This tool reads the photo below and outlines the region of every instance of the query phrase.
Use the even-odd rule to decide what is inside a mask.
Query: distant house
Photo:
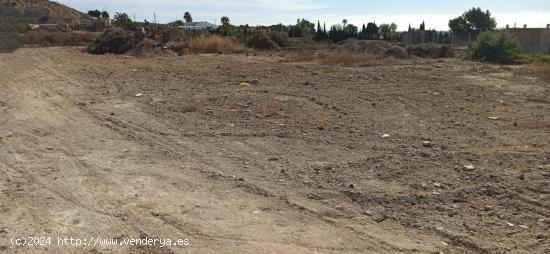
[[[216,30],[217,26],[208,22],[203,22],[205,21],[201,22],[187,22],[183,27],[186,29],[184,30],[195,32],[204,32]]]
[[[80,25],[80,29],[90,31],[100,31],[104,29],[112,26],[111,20],[109,19],[100,18],[92,17],[86,17],[81,20]]]
[[[518,40],[522,48],[525,52],[532,53],[550,53],[550,25],[547,25],[547,28],[506,28],[504,31],[508,33],[514,37]]]

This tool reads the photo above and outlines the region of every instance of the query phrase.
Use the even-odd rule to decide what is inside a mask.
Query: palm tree
[[[224,16],[221,19],[222,27],[223,31],[223,35],[224,35],[228,36],[229,34],[230,25],[230,21],[228,17]]]
[[[185,22],[188,23],[193,22],[193,19],[190,13],[191,12],[185,12],[184,17]]]
[[[346,32],[347,32],[347,28],[348,20],[347,19],[343,19],[342,23],[343,25],[343,31]]]
[[[229,25],[230,21],[228,17],[225,16],[221,18],[221,21],[222,25]]]

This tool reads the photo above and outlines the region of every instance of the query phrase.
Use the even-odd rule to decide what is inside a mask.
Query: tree
[[[449,27],[451,31],[457,34],[467,34],[470,30],[471,32],[472,28],[470,24],[463,16],[459,16],[461,17],[458,17],[449,21]]]
[[[191,12],[185,12],[184,17],[185,22],[188,23],[193,22],[193,19],[190,13]]]
[[[419,30],[421,31],[425,31],[426,30],[425,27],[425,22],[423,21],[420,25]]]
[[[297,25],[301,28],[304,34],[311,34],[315,33],[315,24],[305,19],[301,19],[300,21],[299,19]]]
[[[113,20],[113,24],[118,27],[120,27],[126,29],[133,29],[135,28],[135,24],[133,22],[126,13],[117,13],[119,12],[115,13]]]
[[[289,29],[288,34],[290,38],[295,38],[302,37],[304,36],[303,31],[298,25],[294,25],[296,26],[290,26]]]
[[[221,19],[222,27],[222,34],[225,36],[229,36],[230,34],[230,21],[228,17],[227,16],[223,16]]]
[[[464,16],[466,20],[470,23],[474,31],[489,31],[495,29],[497,25],[495,18],[491,18],[491,13],[487,9],[485,13],[479,8],[476,9],[474,8],[465,13]]]
[[[390,33],[390,25],[385,23],[383,23],[379,25],[379,29],[381,33],[386,34]]]
[[[379,34],[379,27],[373,22],[369,22],[367,25],[366,29],[365,33],[366,32],[368,39],[374,39],[378,38]]]
[[[449,21],[449,27],[451,30],[453,32],[460,35],[465,35],[471,32],[475,34],[486,31],[491,31],[495,29],[497,25],[495,18],[491,17],[491,13],[488,10],[484,12],[479,8],[473,8],[467,11],[462,15],[456,18]]]
[[[357,38],[358,36],[358,27],[352,24],[348,24],[345,28],[346,35],[346,39],[351,38]]]
[[[109,19],[110,16],[108,12],[107,11],[103,11],[102,13],[101,11],[101,17],[105,19]]]
[[[230,23],[230,21],[228,17],[225,16],[221,18],[221,21],[222,25],[229,25]]]
[[[175,22],[174,20],[174,25],[177,26],[184,26],[184,22],[181,20],[176,20]]]
[[[397,28],[398,28],[397,24],[393,23],[391,23],[390,26],[390,32],[393,33],[397,32]]]
[[[379,30],[382,35],[383,35],[385,40],[387,40],[391,39],[394,34],[397,30],[397,25],[394,23],[389,24],[385,23],[379,25]]]
[[[318,21],[317,25],[317,29],[314,38],[315,41],[322,41],[327,39],[326,31],[323,30],[321,26],[320,21]]]
[[[290,38],[302,37],[316,34],[315,25],[315,24],[305,19],[297,19],[297,24],[294,26],[290,26],[289,29],[288,34]]]
[[[342,23],[344,28],[347,27],[348,22],[347,19],[343,19]]]
[[[88,10],[88,15],[92,17],[98,18],[101,17],[102,12],[98,10],[90,10],[89,12]]]

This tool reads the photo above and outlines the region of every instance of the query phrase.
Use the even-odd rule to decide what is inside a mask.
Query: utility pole
[[[156,26],[157,22],[156,18],[156,14],[154,11],[154,23]]]
[[[133,21],[136,22],[136,20],[135,11],[133,14]]]

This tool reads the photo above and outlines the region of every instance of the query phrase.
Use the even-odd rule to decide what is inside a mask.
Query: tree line
[[[394,23],[385,23],[377,25],[376,22],[369,22],[358,27],[350,23],[345,18],[341,23],[331,25],[327,28],[327,24],[320,21],[315,23],[305,19],[298,19],[295,25],[287,25],[279,24],[268,26],[251,27],[247,25],[236,26],[231,24],[229,19],[226,15],[220,19],[221,25],[214,32],[224,36],[231,36],[244,39],[251,35],[253,31],[260,29],[265,30],[267,33],[276,34],[280,37],[284,33],[290,38],[308,37],[317,42],[328,41],[336,43],[352,38],[356,39],[379,40],[404,41],[412,43],[423,43],[427,42],[446,43],[451,43],[457,38],[464,40],[474,39],[480,32],[494,30],[497,25],[489,10],[483,11],[479,8],[473,8],[463,13],[461,16],[454,18],[449,21],[449,31],[437,31],[432,29],[428,30],[424,21],[417,27],[412,28],[410,24],[407,30],[402,32],[397,32],[398,26]],[[125,13],[116,13],[114,17],[114,24],[124,27],[131,26],[132,21]],[[109,17],[108,13],[95,10],[88,13],[91,17]],[[190,12],[185,12],[183,18],[186,23],[193,22],[193,18]],[[179,20],[173,23],[179,25],[184,25],[183,21]]]

